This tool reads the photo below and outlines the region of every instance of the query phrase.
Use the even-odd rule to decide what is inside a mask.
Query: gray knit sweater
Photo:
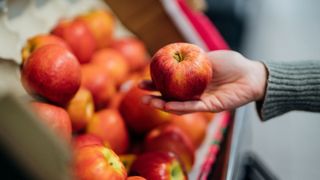
[[[265,98],[263,101],[256,103],[261,116],[262,120],[267,120],[293,110],[298,110],[316,112],[320,112],[320,61],[306,61],[302,62],[286,63],[268,62],[264,62],[268,70],[268,80]]]

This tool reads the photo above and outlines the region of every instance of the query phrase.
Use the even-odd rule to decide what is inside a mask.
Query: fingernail
[[[141,100],[143,104],[148,104],[150,100],[150,96],[143,96]]]
[[[161,102],[154,100],[151,102],[151,105],[155,108],[159,109],[163,109],[163,104]]]

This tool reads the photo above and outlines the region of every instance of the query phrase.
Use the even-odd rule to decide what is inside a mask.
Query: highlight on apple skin
[[[56,104],[61,105],[66,105],[76,93],[80,87],[81,75],[80,65],[75,56],[69,51],[63,47],[56,45],[50,44],[42,47],[34,51],[24,63],[21,72],[21,81],[23,86],[29,94],[42,97]]]
[[[151,61],[150,68],[151,76],[154,83],[156,87],[161,93],[164,98],[170,100],[177,100],[182,101],[199,99],[201,95],[206,88],[212,77],[212,72],[211,65],[204,50],[197,46],[192,44],[186,43],[173,43],[165,46],[156,52]]]

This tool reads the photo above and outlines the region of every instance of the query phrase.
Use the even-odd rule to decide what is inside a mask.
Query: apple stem
[[[177,52],[172,56],[179,62],[183,61],[183,57],[181,53],[179,52]]]

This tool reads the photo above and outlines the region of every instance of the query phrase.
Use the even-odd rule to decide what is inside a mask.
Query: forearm
[[[265,62],[266,67],[268,71],[268,81],[265,93],[264,101],[258,102],[258,109],[260,113],[262,120],[267,120],[279,115],[283,114],[289,111],[295,110],[299,110],[315,112],[320,112],[320,61],[303,61],[305,62],[287,63]]]

